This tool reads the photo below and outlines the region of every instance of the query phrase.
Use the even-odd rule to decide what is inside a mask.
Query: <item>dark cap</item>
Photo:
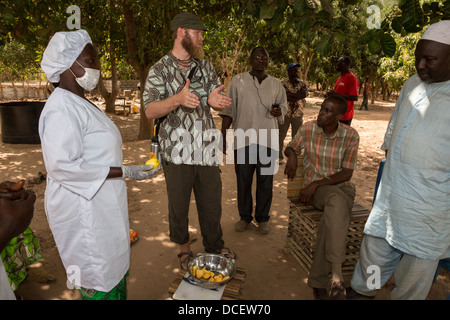
[[[201,21],[196,15],[187,12],[183,12],[175,16],[172,21],[170,26],[172,31],[176,31],[179,28],[185,28],[197,30],[206,30],[206,28]]]
[[[288,70],[294,67],[298,67],[298,68],[302,66],[299,64],[292,63],[287,66],[287,70]]]

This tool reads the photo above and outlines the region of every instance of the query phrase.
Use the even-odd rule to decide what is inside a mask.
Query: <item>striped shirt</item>
[[[359,135],[355,129],[342,123],[338,123],[338,129],[332,137],[327,137],[315,120],[304,123],[298,131],[296,135],[288,145],[290,147],[298,153],[304,148],[303,167],[304,187],[314,181],[324,179],[345,169],[354,169],[356,165],[358,147],[359,145]],[[352,184],[348,181],[342,184],[346,185]]]

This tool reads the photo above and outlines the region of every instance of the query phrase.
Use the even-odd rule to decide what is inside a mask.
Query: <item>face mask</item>
[[[85,74],[81,77],[76,77],[74,73],[69,69],[74,76],[77,82],[83,89],[87,91],[91,91],[95,88],[99,81],[100,77],[100,70],[96,69],[88,68],[83,67],[77,60],[76,62],[85,70]]]

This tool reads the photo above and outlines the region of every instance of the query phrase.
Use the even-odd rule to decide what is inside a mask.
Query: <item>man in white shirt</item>
[[[396,286],[391,295],[393,299],[425,299],[430,290],[439,260],[450,257],[450,134],[448,128],[450,121],[450,21],[441,21],[428,27],[416,46],[415,55],[415,64],[417,73],[405,82],[389,123],[382,148],[388,154],[372,211],[365,226],[359,261],[356,265],[350,287],[355,291],[346,291],[373,297],[381,286],[394,274]]]
[[[240,219],[235,226],[235,230],[239,232],[246,230],[249,224],[253,219],[252,214],[253,204],[251,188],[255,171],[257,176],[256,197],[255,219],[262,234],[267,234],[269,230],[269,215],[272,199],[273,177],[278,167],[279,151],[278,124],[284,122],[284,117],[287,112],[287,104],[286,91],[279,80],[269,75],[265,71],[268,66],[269,54],[265,48],[257,47],[251,52],[250,61],[252,68],[251,72],[244,72],[233,77],[227,93],[232,100],[231,105],[219,113],[222,118],[222,135],[225,141],[228,128],[232,125],[234,130],[235,142],[234,148],[235,156],[235,169],[237,178],[238,204]]]

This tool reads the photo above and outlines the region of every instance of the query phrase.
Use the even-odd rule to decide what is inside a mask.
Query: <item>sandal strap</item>
[[[190,260],[191,261],[193,259],[193,255],[192,251],[188,252],[180,252],[177,256],[179,259],[180,257],[180,268],[183,270],[186,270],[187,267]],[[183,259],[181,259],[182,256],[187,256]]]
[[[236,260],[237,258],[237,254],[233,251],[227,247],[223,247],[222,250],[224,250],[224,249],[228,251],[229,252],[220,252],[219,254],[224,256],[233,260]]]
[[[182,258],[181,257],[186,255],[190,257],[193,257],[193,252],[191,251],[189,252],[180,252],[177,256],[178,258]]]

